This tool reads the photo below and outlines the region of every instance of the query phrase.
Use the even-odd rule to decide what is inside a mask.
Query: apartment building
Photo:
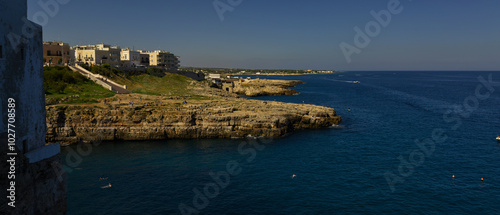
[[[92,65],[98,65],[109,64],[113,66],[120,66],[121,62],[121,48],[118,46],[112,46],[104,44],[98,44],[96,45],[80,46],[76,46],[72,48],[75,52],[75,59],[77,63]]]
[[[128,48],[122,49],[118,46],[112,46],[104,44],[96,44],[98,45],[76,46],[73,47],[67,52],[72,54],[71,58],[68,58],[69,62],[75,62],[81,64],[96,65],[109,64],[113,66],[135,67],[140,65],[145,66],[152,66],[163,67],[170,70],[177,70],[180,64],[179,57],[172,53],[161,50],[151,51],[133,50]]]
[[[64,43],[60,41],[54,41],[50,42],[43,42],[43,57],[44,65],[67,65],[70,63],[71,59],[70,51],[70,47],[68,43]]]
[[[173,54],[172,53],[161,50],[156,50],[154,51],[141,51],[141,54],[148,54],[150,59],[149,64],[151,66],[165,67],[167,69],[177,70],[179,67],[179,62],[180,64],[178,57]]]
[[[96,46],[98,50],[105,51],[107,51],[109,55],[108,62],[107,60],[108,64],[109,64],[113,66],[120,65],[121,63],[121,48],[118,46],[112,46],[104,44],[97,44]]]
[[[140,64],[144,66],[149,66],[150,64],[150,55],[145,53],[142,53],[142,51],[138,51],[140,52]]]
[[[141,65],[141,54],[139,51],[135,51],[128,48],[121,50],[121,58],[122,66],[129,67],[133,67]]]

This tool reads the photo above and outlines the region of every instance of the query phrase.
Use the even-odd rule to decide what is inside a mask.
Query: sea
[[[500,72],[414,71],[367,71],[301,76],[251,76],[257,78],[300,80],[306,82],[293,88],[300,93],[296,95],[259,97],[254,99],[326,106],[333,107],[342,118],[340,125],[322,129],[297,131],[284,137],[272,139],[258,138],[143,141],[96,142],[92,145],[74,145],[62,148],[62,158],[68,181],[68,215],[123,214],[452,214],[500,214],[500,145],[496,138],[500,133]]]

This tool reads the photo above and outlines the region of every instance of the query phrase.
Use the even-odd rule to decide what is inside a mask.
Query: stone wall
[[[67,177],[61,166],[61,159],[58,155],[34,163],[30,163],[29,159],[20,153],[16,158],[16,192],[15,209],[7,205],[9,200],[5,198],[8,194],[4,185],[9,183],[5,174],[9,169],[9,164],[5,162],[0,162],[1,174],[0,183],[2,184],[0,192],[1,198],[0,210],[2,214],[6,214],[13,215],[17,214],[21,215],[36,214],[50,214],[52,215],[63,214],[67,211],[66,196],[67,184],[66,186]],[[7,161],[9,158],[6,151],[7,147],[0,147],[0,160]],[[3,140],[7,137],[0,135]]]
[[[0,133],[7,132],[7,112],[6,110],[8,97],[15,99],[16,109],[16,125],[17,147],[23,152],[27,152],[43,146],[45,137],[45,112],[44,108],[45,104],[44,98],[42,61],[43,57],[42,34],[41,26],[39,26],[26,19],[26,1],[18,1],[0,0],[0,6],[2,9],[0,16],[0,35],[6,35],[2,38],[0,38],[3,51],[3,59],[0,60],[0,120]],[[26,35],[24,32],[30,32]]]
[[[45,100],[43,82],[43,54],[42,27],[26,19],[27,11],[27,0],[0,0],[1,11],[0,16],[0,44],[2,52],[0,60],[0,119],[1,177],[0,181],[2,190],[1,194],[7,193],[5,189],[11,182],[15,183],[16,207],[7,206],[7,195],[1,195],[2,205],[2,214],[62,214],[66,209],[65,179],[56,179],[56,173],[51,166],[60,164],[58,155],[60,151],[59,147],[45,147],[46,124]],[[14,99],[15,109],[15,120],[13,130],[8,130],[8,108],[9,98]],[[7,133],[15,134],[15,141],[14,150],[8,152],[17,154],[7,156],[7,150],[8,144]],[[13,157],[15,161],[15,178],[8,179],[7,176],[11,166],[7,160]],[[60,172],[61,177],[65,174]]]

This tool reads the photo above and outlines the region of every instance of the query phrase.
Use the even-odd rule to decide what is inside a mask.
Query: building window
[[[47,52],[47,56],[51,56],[51,51],[49,49]]]

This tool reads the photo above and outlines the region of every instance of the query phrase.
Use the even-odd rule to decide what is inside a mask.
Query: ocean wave
[[[327,128],[338,129],[343,129],[346,127],[343,125],[332,125],[329,127]]]

